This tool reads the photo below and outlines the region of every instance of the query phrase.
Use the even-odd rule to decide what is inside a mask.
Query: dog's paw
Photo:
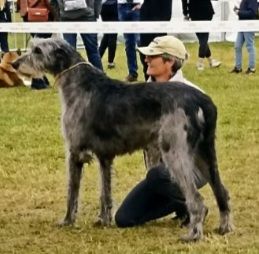
[[[106,227],[111,226],[111,220],[103,220],[102,218],[98,218],[94,223],[94,226],[97,227]]]
[[[190,229],[188,234],[180,237],[180,240],[184,242],[188,242],[197,241],[203,238],[203,234],[202,225],[196,225],[196,226]]]
[[[220,221],[220,225],[218,231],[219,234],[223,235],[227,233],[232,232],[234,229],[234,227],[232,223],[232,219],[230,213],[228,212],[222,212],[221,215]]]
[[[71,220],[64,219],[64,220],[58,222],[57,225],[59,227],[64,227],[73,226],[74,222]]]
[[[221,235],[223,235],[228,233],[234,231],[234,226],[233,224],[229,222],[230,223],[221,224],[218,230],[218,233]]]

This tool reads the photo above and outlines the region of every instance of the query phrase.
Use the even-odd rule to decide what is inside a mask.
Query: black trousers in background
[[[117,45],[117,34],[104,34],[101,41],[99,49],[100,56],[102,57],[104,54],[107,48],[108,48],[108,63],[113,63],[115,57]],[[101,13],[102,21],[118,21],[118,17],[117,4],[113,5],[109,5],[103,4],[102,7]]]
[[[136,185],[133,189],[127,196],[117,211],[115,217],[115,221],[118,227],[131,227],[143,224],[146,222],[163,217],[171,213],[176,212],[178,216],[183,216],[187,214],[187,210],[184,198],[177,184],[171,181],[169,173],[163,166],[158,166],[160,167],[155,167],[149,170],[145,179]]]
[[[199,41],[199,46],[198,57],[201,58],[206,58],[204,57],[209,58],[211,56],[211,52],[208,44],[209,34],[210,33],[196,33],[196,35]]]

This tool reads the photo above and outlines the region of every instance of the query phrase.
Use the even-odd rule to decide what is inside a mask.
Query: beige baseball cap
[[[137,50],[143,54],[147,56],[151,56],[160,55],[166,53],[170,55],[178,57],[179,59],[186,60],[188,54],[184,45],[182,41],[175,37],[170,35],[165,35],[167,36],[156,37],[148,46],[144,47],[138,47]]]

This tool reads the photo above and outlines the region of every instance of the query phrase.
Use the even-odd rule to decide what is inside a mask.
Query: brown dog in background
[[[12,67],[11,62],[12,62],[18,58],[21,54],[20,50],[16,50],[18,51],[7,52],[3,54],[0,65],[0,87],[6,87],[6,88],[10,87],[14,87],[24,85],[24,83],[22,79],[18,76],[16,70]]]

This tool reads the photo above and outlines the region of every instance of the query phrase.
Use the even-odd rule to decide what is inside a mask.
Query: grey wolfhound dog
[[[150,146],[159,148],[159,155],[150,154],[153,166],[159,164],[161,158],[171,175],[178,183],[185,197],[186,203],[190,218],[189,233],[182,238],[187,241],[197,240],[203,237],[203,223],[207,210],[202,197],[195,186],[192,173],[194,168],[198,168],[209,183],[216,198],[220,213],[220,220],[219,233],[224,234],[232,230],[230,215],[229,195],[222,183],[218,171],[215,147],[215,134],[217,114],[216,108],[209,96],[196,89],[181,83],[163,83],[158,85],[154,83],[128,84],[110,78],[86,62],[80,54],[62,39],[39,39],[31,42],[31,48],[12,64],[23,75],[36,77],[45,73],[50,73],[55,77],[62,99],[62,122],[67,152],[67,159],[69,175],[67,209],[62,225],[69,225],[75,222],[78,204],[81,174],[84,163],[90,163],[94,154],[99,161],[101,178],[100,212],[98,221],[102,225],[110,225],[112,217],[111,174],[113,161],[115,156],[133,152],[138,149],[148,150]]]

